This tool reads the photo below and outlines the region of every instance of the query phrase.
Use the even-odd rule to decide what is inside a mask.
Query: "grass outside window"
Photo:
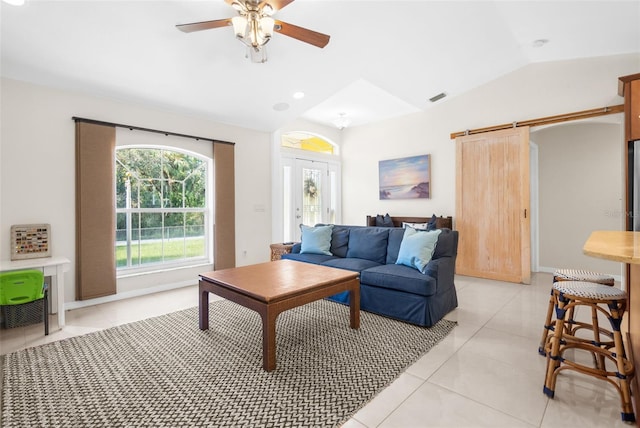
[[[132,258],[132,265],[137,266],[153,263],[159,263],[169,261],[176,261],[202,257],[205,253],[205,242],[204,237],[196,237],[198,238],[162,240],[153,240],[137,242],[131,244]],[[126,244],[116,245],[116,267],[127,267],[127,253]]]

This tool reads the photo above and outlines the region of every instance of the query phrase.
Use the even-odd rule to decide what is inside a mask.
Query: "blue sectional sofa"
[[[454,275],[458,241],[458,232],[450,229],[440,229],[430,260],[421,267],[424,273],[410,263],[397,264],[399,254],[406,229],[398,227],[382,227],[331,225],[330,247],[323,252],[304,252],[305,236],[303,232],[302,243],[295,244],[290,254],[284,254],[282,258],[360,272],[361,292],[361,309],[421,326],[432,326],[457,306],[457,296],[454,281]],[[348,305],[348,291],[333,296],[328,299]],[[406,244],[401,254],[402,260],[406,262]]]

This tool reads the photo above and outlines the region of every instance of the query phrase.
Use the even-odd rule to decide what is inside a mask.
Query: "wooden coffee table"
[[[204,273],[200,275],[199,286],[199,328],[206,331],[209,327],[209,293],[213,293],[259,313],[262,319],[263,331],[263,367],[266,372],[276,369],[276,319],[281,312],[345,291],[350,291],[350,328],[359,329],[360,317],[360,287],[359,274],[355,272],[290,260],[278,260],[270,262]]]

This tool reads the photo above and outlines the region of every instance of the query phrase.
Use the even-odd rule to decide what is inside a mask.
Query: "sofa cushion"
[[[352,258],[358,258],[370,260],[381,264],[385,264],[388,239],[388,228],[366,227],[362,228],[352,228],[349,235],[349,242],[348,246],[347,257]]]
[[[389,215],[388,213],[383,216],[379,214],[377,215],[376,216],[376,221],[375,226],[380,227],[394,227],[393,221]]]
[[[433,214],[431,219],[430,220],[427,224],[427,230],[429,231],[438,229],[437,228],[437,218],[435,214]]]
[[[404,234],[404,228],[394,228],[389,230],[388,244],[387,251],[386,264],[395,264],[397,260],[398,254],[400,247]]]
[[[427,266],[433,255],[438,238],[441,232],[440,230],[428,231],[421,231],[408,227],[406,227],[396,263],[416,268],[419,271],[424,274]]]
[[[350,229],[347,227],[337,225],[333,227],[330,251],[333,255],[344,258],[347,254],[349,242]]]
[[[392,264],[387,264],[367,269],[361,272],[361,283],[373,286],[401,291],[426,296],[430,296],[436,293],[436,280],[430,276],[422,274],[416,269],[402,265]]]
[[[315,264],[322,264],[328,261],[337,257],[321,254],[313,254],[307,253],[303,254],[299,253],[290,253],[288,254],[284,254],[280,257],[283,259],[287,259],[310,263]]]
[[[421,223],[417,223],[403,222],[402,225],[403,228],[411,227],[418,230],[424,230],[429,231],[436,230],[437,228],[437,218],[434,213],[429,221],[430,222]]]
[[[418,223],[402,222],[402,227],[406,229],[407,228],[412,228],[418,230],[428,230],[428,227],[429,223]]]
[[[442,257],[452,257],[457,255],[458,236],[458,232],[446,228],[442,228],[440,236],[438,237],[438,241],[432,258],[435,259]]]
[[[300,253],[332,255],[330,251],[332,233],[333,225],[318,226],[312,227],[300,224],[302,234],[301,241],[301,248]]]
[[[334,258],[321,263],[325,266],[332,267],[354,271],[360,272],[366,269],[379,266],[382,264],[369,260],[365,259],[353,258]]]

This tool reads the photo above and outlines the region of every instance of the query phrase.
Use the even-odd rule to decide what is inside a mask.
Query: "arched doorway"
[[[539,163],[538,192],[539,214],[537,224],[539,239],[539,272],[552,272],[557,268],[566,266],[597,271],[613,275],[618,279],[622,279],[620,263],[596,259],[583,254],[582,247],[593,230],[625,230],[625,215],[623,201],[624,176],[621,172],[623,155],[622,150],[623,133],[620,115],[612,115],[605,118],[585,120],[534,128],[530,136],[538,146]]]
[[[279,162],[277,183],[274,187],[274,203],[278,205],[274,211],[274,238],[283,242],[300,241],[300,224],[313,225],[320,223],[337,223],[341,222],[340,185],[340,167],[339,146],[327,138],[314,133],[303,131],[289,131],[281,134],[278,142]]]

